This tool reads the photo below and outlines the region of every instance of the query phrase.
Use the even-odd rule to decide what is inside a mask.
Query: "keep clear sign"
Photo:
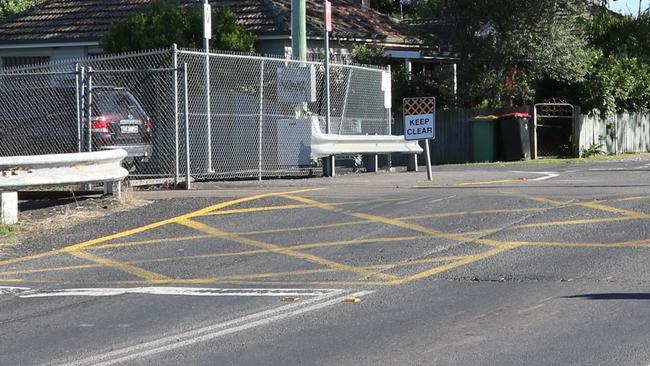
[[[416,115],[405,115],[405,140],[420,140],[435,139],[435,119],[434,114],[420,114]]]
[[[429,181],[433,180],[432,174],[430,148],[429,147],[429,140],[435,139],[435,97],[419,97],[415,98],[407,98],[403,99],[404,124],[404,140],[423,140],[425,147],[425,157],[427,165],[427,176]],[[417,160],[414,156],[414,163],[417,171]]]

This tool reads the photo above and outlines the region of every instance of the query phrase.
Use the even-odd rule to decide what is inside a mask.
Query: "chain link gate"
[[[175,177],[178,182],[179,171],[177,165],[179,160],[178,145],[178,97],[177,93],[178,69],[170,68],[148,69],[95,69],[91,67],[81,67],[83,86],[80,91],[82,95],[83,151],[92,151],[112,149],[125,149],[128,155],[123,164],[133,178],[143,179],[150,178],[168,178]]]
[[[533,158],[544,157],[567,157],[576,155],[574,143],[575,119],[573,105],[556,101],[552,101],[548,103],[542,103],[534,105],[534,112]]]

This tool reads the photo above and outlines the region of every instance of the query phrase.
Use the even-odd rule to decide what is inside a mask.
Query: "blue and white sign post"
[[[427,176],[428,180],[432,181],[432,172],[429,141],[435,139],[435,97],[422,97],[420,98],[406,98],[403,100],[404,122],[404,136],[406,141],[417,140],[425,140],[425,149],[427,168]]]

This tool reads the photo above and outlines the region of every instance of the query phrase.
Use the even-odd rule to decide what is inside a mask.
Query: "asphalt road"
[[[90,225],[42,235],[4,253],[0,260],[0,339],[0,365],[558,365],[650,365],[650,264],[650,157],[602,163],[493,165],[435,167],[435,181],[427,182],[423,173],[388,173],[351,175],[328,179],[228,183],[204,186],[193,192],[142,192],[140,196],[157,201],[146,207],[108,217]]]

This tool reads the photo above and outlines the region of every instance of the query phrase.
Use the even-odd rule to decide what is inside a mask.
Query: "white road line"
[[[342,302],[347,296],[341,296],[332,299],[328,299],[343,292],[339,292],[279,307],[233,320],[166,337],[132,346],[89,357],[82,360],[61,364],[67,366],[83,366],[87,365],[106,366],[126,362],[164,352],[211,340],[215,338],[289,318],[294,316],[328,307]],[[373,293],[375,291],[360,291],[348,296],[360,297]]]
[[[16,287],[0,286],[0,295],[7,295],[5,294],[13,295],[21,293],[30,290],[29,288],[21,287]]]
[[[529,179],[528,181],[542,181],[554,178],[559,176],[559,174],[554,172],[543,172],[523,171],[511,171],[512,173],[523,174],[533,174],[544,175],[541,177],[533,179]]]
[[[275,297],[294,296],[298,297],[305,296],[322,296],[334,293],[340,293],[341,290],[333,289],[278,289],[272,288],[268,289],[260,288],[201,288],[179,287],[137,287],[133,288],[80,288],[45,290],[24,291],[30,289],[24,289],[17,295],[21,298],[59,297],[70,296],[89,296],[93,297],[108,296],[114,296],[128,294],[165,295],[192,296],[204,296],[213,297],[222,296],[245,297]]]

